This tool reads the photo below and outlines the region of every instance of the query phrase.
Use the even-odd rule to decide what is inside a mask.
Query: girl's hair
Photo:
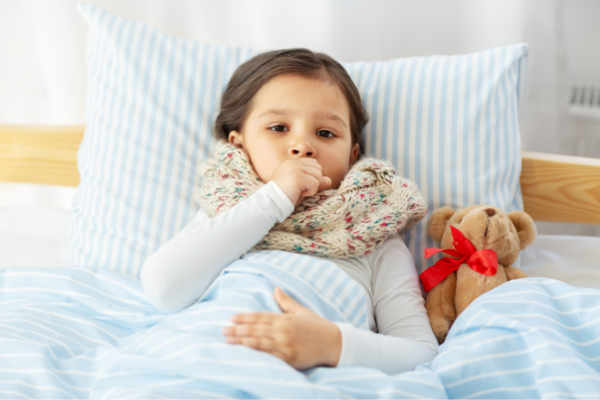
[[[345,96],[350,108],[350,124],[352,144],[359,143],[358,160],[364,155],[364,144],[360,133],[368,121],[369,117],[361,102],[360,95],[356,87],[345,69],[336,61],[326,54],[314,52],[304,48],[294,48],[261,53],[239,66],[232,76],[222,97],[220,111],[215,121],[213,132],[214,138],[227,140],[231,131],[240,131],[249,112],[252,99],[262,86],[271,79],[282,74],[293,73],[308,77],[327,79],[337,84]]]

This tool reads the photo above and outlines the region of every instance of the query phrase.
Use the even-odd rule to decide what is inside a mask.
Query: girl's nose
[[[316,150],[309,141],[304,140],[295,144],[290,147],[289,151],[290,155],[297,158],[302,157],[316,157]]]

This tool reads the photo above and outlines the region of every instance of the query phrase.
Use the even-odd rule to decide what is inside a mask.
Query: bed
[[[483,296],[460,316],[435,361],[405,373],[389,376],[375,370],[359,367],[342,369],[316,368],[303,372],[301,379],[282,364],[261,356],[257,366],[256,354],[231,355],[214,340],[198,339],[211,333],[192,328],[184,314],[202,312],[191,307],[174,316],[159,312],[143,299],[143,292],[137,279],[103,268],[79,269],[67,267],[70,212],[49,206],[16,206],[0,209],[0,277],[4,283],[0,312],[0,335],[2,346],[0,397],[7,398],[33,397],[74,398],[183,397],[204,398],[291,397],[346,398],[369,397],[389,398],[542,397],[549,398],[596,397],[599,384],[597,347],[591,346],[582,352],[585,364],[554,338],[537,336],[525,341],[517,331],[518,340],[512,344],[500,320],[512,317],[512,331],[517,323],[511,308],[492,310],[498,304],[489,297],[507,295],[515,301],[515,292],[501,293],[511,285],[507,284]],[[600,237],[539,235],[533,245],[522,253],[521,267],[544,292],[516,301],[540,304],[546,308],[565,308],[560,299],[585,298],[563,314],[580,316],[576,323],[579,334],[562,340],[593,343],[600,329],[586,311],[600,309],[596,304],[600,295]],[[535,220],[600,224],[600,160],[525,152],[522,156],[521,182],[525,209]],[[0,181],[73,186],[78,185],[77,153],[85,127],[1,126],[0,131]],[[516,353],[527,353],[536,347],[535,343],[556,344],[556,348],[545,347],[532,361],[537,375],[535,386],[524,384],[512,369],[499,373],[505,381],[495,385],[511,388],[506,393],[485,379],[506,363],[506,345]],[[492,331],[497,337],[483,342],[500,342],[503,346],[486,345],[485,354],[502,354],[501,359],[488,356],[476,366],[458,362],[463,357],[481,357],[482,350],[464,345],[469,336]],[[527,365],[520,354],[510,365]],[[558,372],[566,381],[547,379]],[[492,313],[484,322],[477,322],[487,313]],[[248,372],[249,365],[257,367],[255,373]],[[177,341],[177,352],[170,348]]]

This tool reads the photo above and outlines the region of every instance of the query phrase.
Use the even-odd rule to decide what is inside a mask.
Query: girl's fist
[[[290,159],[285,161],[279,167],[272,178],[285,193],[295,206],[301,204],[305,197],[314,195],[318,192],[326,189],[330,187],[332,183],[331,178],[322,175],[322,166],[313,158],[304,158]]]

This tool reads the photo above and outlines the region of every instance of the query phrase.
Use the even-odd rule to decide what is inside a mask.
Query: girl
[[[220,113],[215,121],[214,135],[246,153],[255,173],[264,184],[245,200],[212,218],[202,208],[185,228],[148,258],[142,268],[141,279],[145,292],[152,303],[163,311],[176,311],[188,306],[198,299],[224,268],[254,247],[278,222],[282,223],[307,197],[328,189],[338,189],[348,171],[363,154],[361,132],[368,119],[355,86],[344,68],[329,56],[304,49],[290,49],[260,54],[239,67],[232,77],[222,98]],[[377,368],[390,374],[413,369],[417,364],[429,362],[438,352],[438,344],[429,324],[414,262],[400,235],[392,234],[374,250],[358,257],[331,259],[367,292],[370,331],[365,331],[346,323],[330,322],[302,306],[278,287],[273,294],[283,313],[277,314],[264,312],[232,315],[233,324],[222,331],[228,343],[245,345],[281,358],[295,368],[361,366]]]

